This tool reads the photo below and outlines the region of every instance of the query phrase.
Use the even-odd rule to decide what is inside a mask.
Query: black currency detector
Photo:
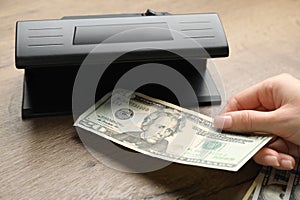
[[[190,83],[197,95],[199,105],[204,105],[221,102],[221,97],[206,67],[208,58],[228,56],[229,50],[225,34],[218,15],[214,13],[204,14],[186,14],[174,15],[164,12],[155,12],[148,9],[145,13],[63,17],[57,20],[47,20],[17,21],[16,26],[15,55],[16,68],[25,70],[24,77],[22,112],[22,117],[26,118],[53,115],[72,114],[72,94],[74,82],[79,68],[86,57],[99,43],[106,43],[103,45],[113,45],[117,48],[110,48],[108,54],[120,53],[124,50],[125,55],[120,57],[110,64],[100,81],[105,81],[105,87],[98,91],[95,97],[99,98],[113,89],[117,80],[132,67],[151,62],[164,64],[173,68],[185,76]],[[171,53],[172,44],[190,37],[199,43],[209,55],[201,57],[197,52],[196,47],[181,46],[176,48],[183,51],[184,55],[196,60],[200,60],[199,65],[200,73],[188,64],[183,57]],[[176,99],[170,90],[160,85],[152,84],[139,88],[142,93],[171,102],[176,104]],[[128,35],[109,42],[103,42],[108,38],[116,34],[133,29],[137,30]],[[154,49],[143,51],[143,47],[151,43],[157,45],[157,49],[164,49],[164,51]],[[141,51],[132,53],[125,52],[133,46],[140,47]],[[183,35],[182,38],[175,36],[171,30]],[[150,27],[157,29],[146,29]]]

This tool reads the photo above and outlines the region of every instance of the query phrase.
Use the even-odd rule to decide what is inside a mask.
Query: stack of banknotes
[[[146,155],[165,160],[184,164],[219,169],[234,171],[238,170],[261,148],[271,139],[271,136],[251,135],[226,133],[222,132],[214,127],[212,118],[194,111],[190,110],[141,94],[122,89],[117,89],[105,96],[78,118],[74,125],[135,151]]]
[[[258,175],[248,190],[243,199],[244,200],[300,200],[300,179],[299,172],[300,174],[299,158],[297,158],[296,165],[294,169],[289,171],[275,169],[271,167],[263,167]]]

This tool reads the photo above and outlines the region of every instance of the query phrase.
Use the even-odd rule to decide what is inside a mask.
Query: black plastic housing
[[[112,89],[117,81],[122,75],[135,66],[151,62],[165,64],[177,70],[189,81],[196,93],[200,105],[204,105],[221,102],[221,98],[209,73],[206,69],[206,60],[210,58],[228,56],[229,52],[228,44],[218,15],[213,13],[205,14],[172,15],[164,12],[159,13],[149,10],[145,13],[66,17],[56,20],[21,21],[16,24],[15,62],[18,69],[25,69],[22,114],[23,118],[65,114],[72,114],[72,94],[74,81],[80,66],[88,54],[100,43],[107,46],[107,52],[103,52],[109,56],[124,54],[111,64],[100,81],[105,82],[105,87],[98,91],[95,97],[99,98]],[[156,97],[173,103],[177,103],[175,96],[166,88],[154,84],[142,87],[139,91],[151,96]],[[201,45],[207,53],[200,54],[196,46],[184,46],[172,45],[191,38]],[[197,60],[199,71],[196,70],[182,57],[170,52],[178,52],[192,60]],[[142,49],[150,43],[157,49]],[[133,48],[139,48],[139,51],[126,53]],[[108,39],[114,35],[128,33],[112,39]],[[174,35],[174,31],[183,36]]]

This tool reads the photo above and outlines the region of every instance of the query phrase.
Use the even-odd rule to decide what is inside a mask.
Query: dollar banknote
[[[168,161],[191,165],[220,169],[234,171],[238,170],[261,148],[271,139],[271,136],[245,135],[241,135],[229,133],[224,133],[214,127],[212,118],[195,111],[190,110],[153,98],[137,93],[122,89],[117,89],[105,96],[93,106],[81,115],[76,121],[74,125],[138,152],[157,158],[163,159]]]
[[[263,167],[258,175],[248,190],[243,199],[244,200],[300,200],[299,169],[300,169],[299,162],[299,158],[297,158],[296,165],[294,169],[289,171],[285,170],[280,170],[270,167]]]

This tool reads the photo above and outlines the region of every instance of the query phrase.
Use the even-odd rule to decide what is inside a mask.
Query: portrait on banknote
[[[149,149],[161,152],[166,152],[169,143],[168,138],[173,136],[180,131],[180,129],[184,127],[185,120],[182,114],[176,110],[172,109],[159,109],[149,114],[149,115],[144,118],[141,124],[140,131],[134,132],[119,132],[119,134],[114,134],[113,137],[123,142],[126,142],[134,144],[138,147],[142,149]]]
[[[284,197],[286,189],[286,185],[278,184],[272,184],[270,185],[266,185],[266,186],[262,188],[261,193],[259,199],[264,200],[270,200],[268,199],[277,200],[282,200]]]

